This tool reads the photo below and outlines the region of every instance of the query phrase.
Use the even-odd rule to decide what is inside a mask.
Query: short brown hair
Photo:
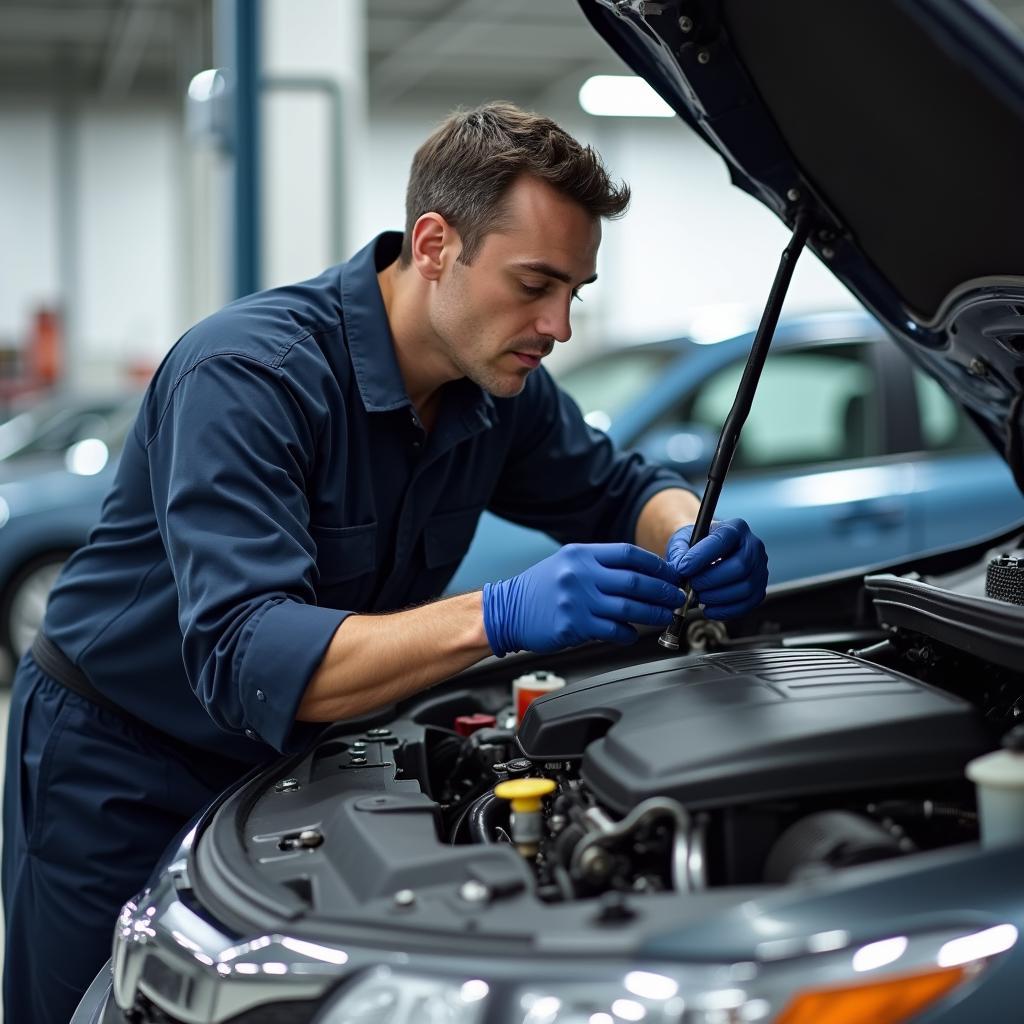
[[[463,245],[459,260],[467,264],[474,259],[486,234],[501,225],[504,195],[517,177],[525,174],[535,176],[576,202],[594,217],[614,218],[624,214],[630,199],[629,186],[612,182],[596,150],[582,145],[550,119],[524,110],[509,102],[495,101],[471,110],[453,112],[424,142],[414,156],[406,196],[406,222],[401,257],[403,267],[411,261],[411,232],[418,218],[429,211],[440,214],[459,231]]]

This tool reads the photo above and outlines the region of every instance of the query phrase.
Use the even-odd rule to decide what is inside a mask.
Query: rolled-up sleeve
[[[644,505],[659,491],[674,488],[693,489],[682,477],[667,468],[648,464],[638,452],[619,451],[607,435],[588,426],[574,401],[558,387],[545,371],[537,370],[517,402],[515,423],[502,472],[489,507],[493,513],[525,526],[543,531],[562,543],[625,540],[634,543],[637,522]]]
[[[318,427],[310,407],[279,367],[229,352],[204,359],[181,376],[151,429],[147,447],[157,521],[177,589],[184,667],[195,695],[221,729],[262,740],[284,754],[302,745],[316,727],[296,725],[295,716],[305,690],[337,628],[350,612],[317,606],[314,586],[316,547],[308,528],[310,516],[307,489]]]

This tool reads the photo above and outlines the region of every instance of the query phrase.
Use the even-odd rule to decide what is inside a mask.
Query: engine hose
[[[495,841],[492,835],[493,828],[498,824],[496,819],[501,816],[494,811],[500,812],[506,805],[496,797],[493,792],[488,792],[473,802],[468,811],[468,824],[471,840],[485,844],[493,844]]]
[[[488,795],[493,795],[491,782],[476,785],[463,799],[463,806],[450,832],[450,845],[457,845],[459,836],[463,828],[467,824],[470,812],[474,804]]]
[[[665,797],[654,797],[643,801],[619,821],[613,821],[599,808],[589,808],[584,815],[594,829],[574,849],[569,870],[574,877],[585,876],[582,866],[588,849],[598,846],[610,846],[628,837],[637,828],[659,819],[668,819],[674,828],[671,865],[672,887],[679,892],[692,892],[704,885],[703,849],[699,854],[691,855],[691,819],[685,808],[676,800]]]

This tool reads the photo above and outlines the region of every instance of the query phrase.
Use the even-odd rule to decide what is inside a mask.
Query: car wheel
[[[34,559],[17,572],[0,601],[0,644],[12,661],[11,672],[24,652],[28,649],[37,630],[41,626],[49,593],[67,557],[66,552],[54,552]]]

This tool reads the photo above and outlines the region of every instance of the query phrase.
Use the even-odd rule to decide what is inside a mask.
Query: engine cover
[[[667,659],[591,677],[534,701],[522,721],[517,742],[531,760],[582,759],[581,775],[598,800],[620,814],[652,795],[670,795],[694,809],[845,790],[962,778],[965,762],[997,745],[976,708],[959,698],[885,668],[827,650],[769,649]]]

